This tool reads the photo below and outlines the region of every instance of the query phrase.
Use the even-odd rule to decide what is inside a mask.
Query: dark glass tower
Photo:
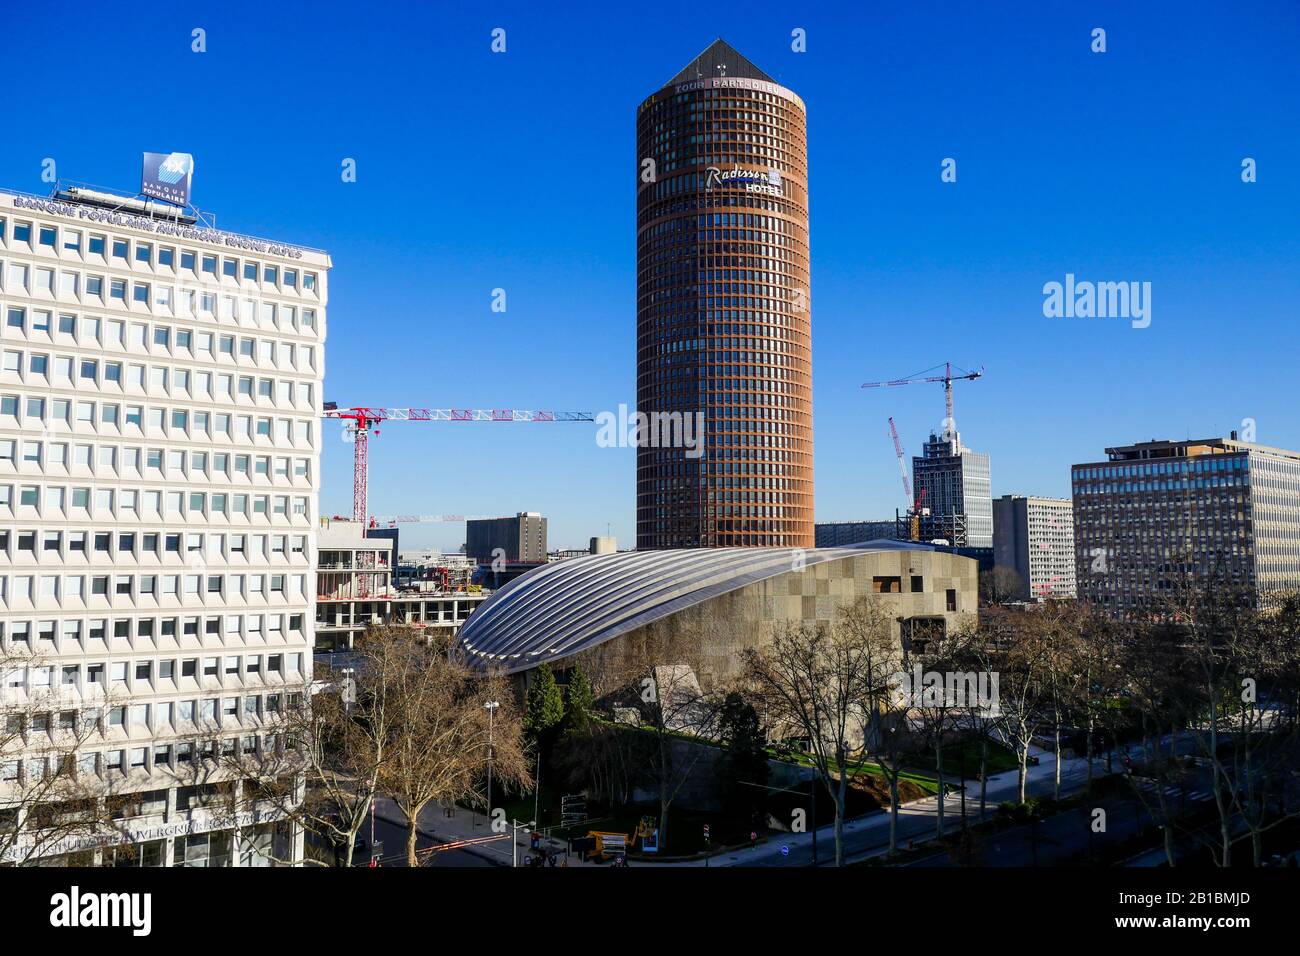
[[[736,546],[813,548],[813,464],[806,119],[803,101],[719,39],[639,107],[637,117],[637,243],[638,265],[637,405],[651,425],[637,452],[637,545],[639,549]],[[673,427],[684,421],[703,424],[703,446],[671,439]]]

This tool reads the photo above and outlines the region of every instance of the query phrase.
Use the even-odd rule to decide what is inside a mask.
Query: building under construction
[[[398,624],[425,629],[437,635],[454,636],[470,614],[491,593],[463,578],[413,587],[394,586],[395,555],[393,538],[376,535],[362,523],[339,518],[322,520],[318,535],[318,555],[315,615],[315,653],[347,652],[368,626]]]
[[[945,436],[930,435],[921,456],[913,456],[913,481],[919,500],[925,501],[925,512],[919,516],[921,541],[942,539],[957,547],[991,548],[993,540],[992,500],[989,456],[962,446],[959,432],[952,428]]]
[[[983,368],[972,373],[945,363],[925,372],[943,370],[943,375],[927,375],[923,372],[911,377],[880,382],[865,383],[862,388],[884,388],[923,383],[942,384],[945,395],[945,416],[940,435],[931,432],[921,455],[912,458],[913,480],[908,482],[904,461],[903,447],[892,416],[889,423],[905,493],[912,504],[905,516],[896,516],[896,537],[903,540],[945,542],[956,548],[992,549],[993,523],[989,456],[964,447],[954,421],[953,382],[977,380],[983,376]]]

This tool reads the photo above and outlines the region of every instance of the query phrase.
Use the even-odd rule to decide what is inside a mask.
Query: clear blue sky
[[[966,443],[992,455],[993,492],[1068,495],[1068,466],[1132,439],[1218,435],[1254,417],[1261,442],[1300,449],[1295,362],[1300,289],[1300,8],[1296,3],[1028,3],[792,4],[508,4],[354,3],[12,4],[0,40],[8,87],[0,185],[42,194],[41,160],[54,158],[61,177],[134,189],[144,149],[195,154],[194,198],[228,229],[326,248],[332,253],[326,397],[345,405],[468,406],[606,410],[635,400],[634,108],[719,34],[809,104],[817,517],[822,521],[890,515],[903,499],[885,419],[894,414],[909,455],[943,416],[939,386],[863,392],[861,382],[897,377],[945,360],[988,369],[984,380],[958,386],[957,419]],[[577,546],[609,527],[625,546],[634,541],[634,451],[598,448],[588,425],[393,424],[372,446],[372,512],[547,513],[553,546]],[[1044,319],[1041,286],[1070,272],[1083,279],[1152,282],[1152,326],[1137,331],[1122,319]],[[350,511],[351,449],[327,429],[321,511]],[[403,544],[459,546],[461,526],[406,527]],[[1091,28],[1107,29],[1107,53],[1089,52]],[[191,28],[206,29],[208,53],[190,53]],[[507,29],[507,53],[489,52],[492,28]],[[1258,160],[1258,183],[1241,183],[1242,158]],[[958,182],[940,183],[942,158],[957,159]],[[357,159],[358,182],[340,182],[342,158]],[[508,312],[489,311],[494,287],[507,289]],[[807,30],[807,53],[791,52],[792,29]]]

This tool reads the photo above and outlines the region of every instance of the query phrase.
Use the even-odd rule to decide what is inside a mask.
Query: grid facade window
[[[653,165],[654,176],[639,178],[637,196],[638,264],[637,409],[667,424],[651,428],[637,449],[637,546],[641,549],[732,546],[813,547],[812,415],[806,121],[800,97],[775,83],[720,40],[679,77],[642,103],[637,114],[638,158]],[[681,81],[694,69],[720,71],[697,81]]]
[[[1155,442],[1109,449],[1109,461],[1072,466],[1078,596],[1121,615],[1159,606],[1180,590],[1212,585],[1241,590],[1255,605],[1266,606],[1277,596],[1300,587],[1300,454],[1228,439],[1211,439],[1181,442]]]
[[[3,680],[4,705],[49,715],[54,729],[78,733],[77,774],[120,793],[163,794],[140,802],[143,816],[181,812],[168,795],[204,751],[195,739],[254,741],[259,753],[281,747],[274,716],[310,679],[315,603],[314,571],[328,255],[239,249],[200,229],[173,235],[134,226],[127,218],[79,216],[79,208],[0,193],[0,654],[9,666]],[[19,757],[18,782],[40,771],[35,738]]]
[[[1072,501],[1066,499],[1015,496],[1007,495],[993,502],[994,524],[994,562],[1014,572],[1016,577],[1016,598],[1020,600],[1041,600],[1076,597],[1076,555]]]

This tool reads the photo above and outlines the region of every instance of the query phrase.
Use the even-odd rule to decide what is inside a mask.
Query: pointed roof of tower
[[[696,80],[727,76],[753,79],[776,83],[776,81],[719,37],[667,83],[666,87]]]

